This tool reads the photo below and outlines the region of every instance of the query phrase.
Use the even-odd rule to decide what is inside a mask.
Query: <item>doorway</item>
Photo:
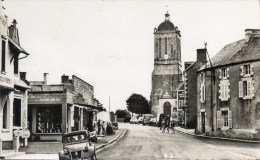
[[[171,117],[171,104],[169,102],[165,102],[163,108],[163,113],[165,116],[170,115]]]
[[[201,125],[202,129],[202,133],[204,134],[205,132],[205,112],[201,112],[201,123],[202,127]]]

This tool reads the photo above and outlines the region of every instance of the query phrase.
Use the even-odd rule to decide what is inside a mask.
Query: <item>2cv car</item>
[[[95,147],[90,140],[89,134],[87,130],[82,130],[84,131],[76,131],[68,133],[65,133],[62,138],[63,144],[63,151],[60,151],[59,154],[59,160],[97,160],[96,155]]]

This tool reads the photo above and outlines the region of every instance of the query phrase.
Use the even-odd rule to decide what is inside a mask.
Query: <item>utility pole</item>
[[[210,79],[211,77],[210,82],[211,83],[210,87],[211,85],[210,89],[211,91],[210,102],[211,118],[211,123],[212,127],[211,128],[211,133],[213,137],[214,125],[214,113],[213,106],[214,108],[213,101],[213,83],[215,76],[212,63],[210,58],[209,55],[208,51],[207,50],[207,42],[204,43],[206,51],[210,64],[210,73],[211,71]]]
[[[110,107],[110,95],[109,98],[109,121],[111,121],[111,120]]]

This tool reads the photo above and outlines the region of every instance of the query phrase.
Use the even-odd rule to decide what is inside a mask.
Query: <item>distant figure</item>
[[[113,127],[112,128],[111,123],[107,123],[106,132],[107,135],[110,135],[115,134]]]
[[[167,115],[166,119],[165,117],[165,122],[162,133],[166,132],[165,131],[165,129],[166,127],[169,134],[170,120],[170,115]]]
[[[103,121],[101,126],[102,128],[102,134],[105,135],[106,134],[105,127],[105,122]]]
[[[101,127],[101,125],[100,118],[97,123],[98,131],[98,135],[100,135]]]
[[[175,121],[173,120],[172,119],[171,123],[172,135],[174,133],[175,135],[175,127],[174,129],[175,125]]]

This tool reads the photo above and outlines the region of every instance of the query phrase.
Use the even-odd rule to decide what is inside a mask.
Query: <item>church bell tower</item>
[[[152,89],[150,98],[151,100],[151,113],[157,115],[162,114],[167,115],[171,115],[175,106],[176,108],[176,90],[181,80],[182,75],[181,68],[181,35],[178,27],[173,24],[170,20],[170,14],[167,12],[165,15],[165,19],[158,27],[154,29],[154,69],[152,73]]]

